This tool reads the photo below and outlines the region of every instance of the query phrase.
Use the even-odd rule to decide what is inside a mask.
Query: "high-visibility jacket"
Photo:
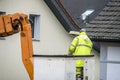
[[[75,37],[72,42],[69,48],[68,53],[69,55],[73,54],[71,55],[90,55],[92,48],[93,45],[91,41],[87,35],[86,32],[80,32],[79,36]],[[84,63],[83,65],[83,60],[76,60],[76,67],[83,67]]]

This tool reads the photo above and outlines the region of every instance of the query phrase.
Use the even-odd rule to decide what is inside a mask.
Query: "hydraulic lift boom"
[[[22,61],[27,71],[30,78],[30,80],[34,80],[34,73],[33,66],[34,68],[33,63],[33,56],[32,58],[33,54],[33,50],[32,41],[31,29],[31,25],[30,23],[27,15],[22,13],[21,14],[19,13],[14,13],[16,14],[1,15],[0,16],[0,37],[6,37],[14,34],[20,32],[21,42],[22,57]]]

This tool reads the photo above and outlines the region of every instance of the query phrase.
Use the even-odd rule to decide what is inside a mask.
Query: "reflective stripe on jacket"
[[[68,54],[79,55],[90,55],[92,47],[92,45],[93,45],[91,41],[88,37],[85,32],[82,32],[78,35],[80,36],[75,37],[72,42],[69,48],[68,53]],[[83,60],[76,60],[76,67],[83,67]]]

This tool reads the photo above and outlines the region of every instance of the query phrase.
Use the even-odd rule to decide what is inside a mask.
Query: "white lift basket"
[[[94,55],[80,56],[76,56],[60,55],[34,55],[34,80],[76,80],[76,69],[75,60],[84,60],[84,80],[94,80],[94,71],[95,73],[94,69],[95,69],[93,57],[94,57]]]

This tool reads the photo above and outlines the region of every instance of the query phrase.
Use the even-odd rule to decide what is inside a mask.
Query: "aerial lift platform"
[[[87,55],[77,56],[61,55],[34,55],[34,80],[76,80],[76,62],[74,61],[79,60],[84,60],[84,71],[83,69],[84,73],[83,71],[84,75],[83,73],[84,77],[83,80],[95,80],[95,68],[94,63],[95,65],[94,59],[94,55]]]

